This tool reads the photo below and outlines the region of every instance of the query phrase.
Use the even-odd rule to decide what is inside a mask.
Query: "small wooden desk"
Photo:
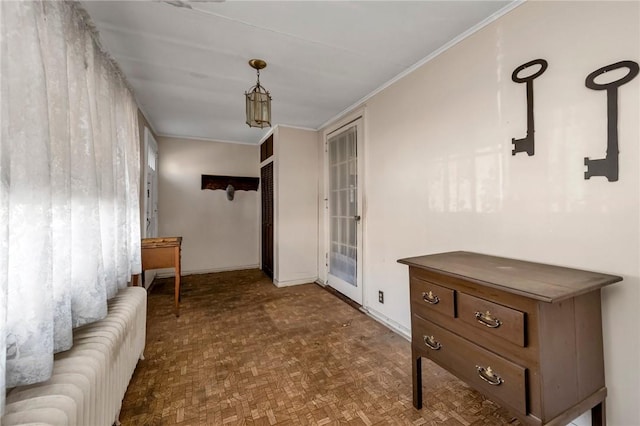
[[[179,317],[180,285],[181,263],[181,243],[182,237],[161,237],[159,238],[146,238],[142,239],[141,247],[142,251],[142,270],[165,268],[175,267],[175,315]],[[134,285],[137,281],[136,278]]]

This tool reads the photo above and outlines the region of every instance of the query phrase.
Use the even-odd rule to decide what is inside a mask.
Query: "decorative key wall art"
[[[585,86],[593,90],[606,90],[607,95],[607,140],[606,157],[599,159],[591,159],[585,156],[584,161],[586,168],[583,179],[587,180],[594,176],[605,176],[609,182],[614,182],[618,180],[619,170],[618,123],[618,88],[632,80],[638,75],[639,69],[638,63],[631,61],[620,61],[595,70],[585,78]],[[600,84],[595,81],[597,77],[607,72],[619,69],[627,67],[628,73],[618,80],[607,83]]]
[[[515,156],[519,152],[526,152],[529,156],[533,156],[535,152],[535,146],[534,135],[535,131],[534,120],[534,104],[533,81],[535,79],[545,72],[548,66],[547,60],[542,59],[536,59],[521,65],[514,70],[512,74],[512,81],[519,83],[526,83],[527,115],[527,130],[526,137],[518,139],[512,138],[513,149],[511,154]],[[532,66],[538,66],[541,68],[532,74],[522,77],[518,77],[521,72]]]
[[[585,80],[586,87],[593,90],[606,90],[607,98],[607,145],[605,158],[597,159],[583,158],[586,169],[583,179],[587,180],[594,176],[605,176],[610,183],[618,180],[619,176],[618,120],[618,88],[634,79],[638,74],[640,70],[638,63],[626,59],[600,68],[589,74]],[[525,137],[520,139],[512,138],[513,149],[512,153],[513,157],[519,152],[525,152],[530,156],[535,155],[535,140],[533,80],[545,72],[548,66],[547,60],[541,59],[535,59],[519,66],[512,72],[512,80],[516,83],[526,83],[527,111],[527,132]],[[617,80],[606,83],[599,83],[595,81],[597,77],[608,72],[625,68],[629,71]],[[520,77],[523,71],[532,66],[539,66],[539,69],[531,74]]]

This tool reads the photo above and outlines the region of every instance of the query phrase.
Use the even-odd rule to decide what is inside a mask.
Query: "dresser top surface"
[[[618,276],[605,274],[563,267],[461,251],[457,251],[400,259],[398,262],[409,266],[441,273],[450,276],[467,279],[479,284],[546,302],[557,302],[596,290],[602,287],[623,280]]]

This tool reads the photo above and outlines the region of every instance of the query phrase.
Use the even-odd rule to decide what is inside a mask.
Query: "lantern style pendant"
[[[251,59],[248,64],[257,71],[257,83],[249,91],[245,92],[246,104],[246,123],[251,127],[263,128],[266,127],[271,127],[271,98],[270,94],[265,88],[261,86],[259,80],[260,70],[267,66],[266,62],[260,59]]]

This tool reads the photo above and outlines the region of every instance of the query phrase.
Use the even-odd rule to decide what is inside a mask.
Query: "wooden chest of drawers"
[[[621,281],[621,277],[466,252],[452,252],[398,260],[409,267],[412,323],[413,395],[414,406],[419,410],[422,405],[422,381],[421,368],[422,356],[432,360],[507,409],[526,425],[564,425],[591,408],[593,425],[605,425],[605,388],[601,316],[600,290],[603,286]]]

